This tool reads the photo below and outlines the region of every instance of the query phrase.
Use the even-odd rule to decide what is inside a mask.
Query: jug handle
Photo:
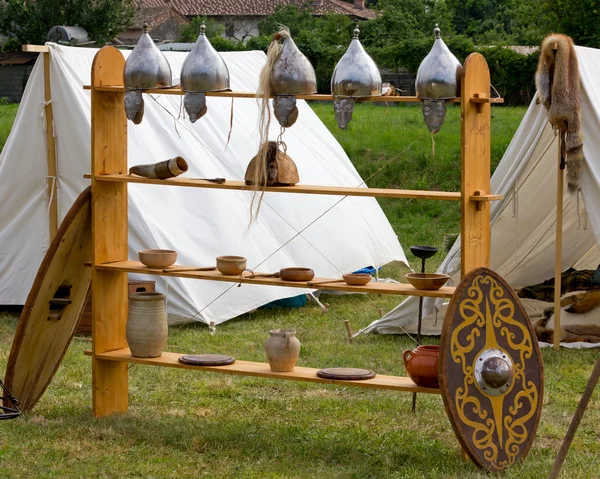
[[[405,350],[403,353],[403,360],[406,368],[409,359],[412,352],[411,350]]]
[[[289,349],[290,344],[291,336],[289,332],[285,332],[285,348],[286,350]]]

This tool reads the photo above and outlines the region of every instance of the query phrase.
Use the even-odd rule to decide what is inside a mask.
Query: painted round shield
[[[533,328],[521,303],[512,288],[496,273],[486,268],[477,268],[469,273],[456,289],[446,314],[442,332],[439,366],[439,382],[445,406],[454,430],[462,446],[474,463],[492,472],[504,470],[525,458],[533,442],[541,414],[543,395],[543,368],[540,350]]]

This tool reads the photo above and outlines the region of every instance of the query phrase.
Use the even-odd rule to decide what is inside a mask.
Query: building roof
[[[132,22],[132,28],[142,28],[143,24],[147,24],[150,30],[160,25],[167,18],[176,18],[182,22],[189,22],[170,2],[167,3],[162,0],[143,0],[140,8],[137,8]]]
[[[377,14],[370,9],[340,0],[231,0],[142,0],[142,6],[155,8],[167,5],[172,7],[183,15],[190,16],[204,15],[209,16],[265,16],[273,13],[277,5],[295,4],[301,6],[308,3],[312,6],[314,14],[321,15],[326,13],[341,14],[361,19],[374,19]]]

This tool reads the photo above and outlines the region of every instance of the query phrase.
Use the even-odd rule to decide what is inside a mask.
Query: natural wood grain
[[[553,345],[555,350],[559,350],[561,333],[560,324],[561,315],[562,261],[563,225],[563,207],[564,185],[564,169],[561,169],[562,159],[562,136],[559,132],[557,141],[558,149],[557,178],[556,203],[555,250],[554,300],[554,312],[553,325],[554,329],[553,338]]]
[[[179,363],[178,359],[183,353],[163,352],[162,356],[155,358],[138,358],[132,357],[129,349],[123,349],[100,354],[95,357],[110,362],[121,362],[171,367],[228,374],[313,382],[350,386],[385,389],[399,391],[419,392],[433,394],[441,394],[438,388],[423,388],[414,384],[410,378],[396,376],[378,375],[371,379],[363,380],[334,380],[321,378],[316,375],[318,368],[296,367],[292,372],[275,372],[271,371],[268,363],[262,363],[238,360],[234,364],[221,366],[197,366]],[[86,354],[90,354],[89,350]]]
[[[93,89],[91,98],[92,120],[92,198],[92,227],[94,252],[93,264],[127,259],[127,183],[97,182],[94,177],[102,174],[123,173],[127,171],[127,122],[123,105],[124,95],[122,91],[112,92],[98,91]],[[127,275],[121,272],[93,269],[92,286],[92,334],[94,355],[126,347],[125,331],[127,315]],[[111,363],[94,358],[92,369],[93,393],[93,412],[96,417],[126,412],[128,400],[128,380],[127,365],[122,363]],[[96,54],[92,67],[92,84],[96,87],[121,81],[125,61],[122,55],[115,47],[104,47]]]
[[[489,267],[490,259],[490,201],[470,201],[477,191],[490,192],[490,103],[471,103],[472,98],[490,97],[490,73],[486,62],[482,54],[474,53],[466,58],[462,85],[461,112],[461,189],[462,193],[461,210],[461,274],[463,278],[472,269],[483,266]]]
[[[44,53],[48,53],[49,51],[49,47],[45,45],[38,45],[24,44],[26,45],[22,45],[22,50],[23,52]]]
[[[307,185],[298,184],[293,186],[269,186],[264,189],[268,192],[306,194],[314,194],[344,196],[402,198],[438,200],[458,201],[462,198],[460,192],[429,191],[423,190],[409,190],[374,188],[356,187]],[[96,182],[114,182],[119,183],[124,182],[146,184],[157,184],[171,186],[178,186],[233,190],[253,191],[253,186],[247,185],[243,182],[228,180],[223,185],[198,179],[176,177],[163,180],[157,179],[150,179],[127,174],[108,174],[96,176]],[[84,177],[91,177],[89,174]]]
[[[91,195],[88,188],[79,196],[67,214],[57,233],[51,242],[38,271],[20,317],[8,360],[5,378],[6,386],[19,401],[21,410],[25,412],[31,410],[46,390],[60,364],[73,336],[87,293],[91,279],[91,270],[84,267],[84,263],[92,254],[90,201]],[[60,287],[63,291],[58,297],[62,297],[63,301],[53,299]]]
[[[43,53],[44,69],[44,87],[45,103],[44,107],[45,113],[46,144],[47,158],[47,192],[49,204],[49,227],[50,239],[52,240],[56,234],[58,229],[58,210],[57,191],[58,187],[57,174],[57,166],[55,136],[52,100],[50,76],[50,54],[48,52]]]
[[[455,288],[446,286],[436,290],[419,290],[408,284],[384,283],[371,282],[361,286],[350,286],[343,282],[335,284],[318,282],[323,281],[328,281],[328,278],[314,278],[310,282],[298,281],[285,281],[279,278],[260,276],[252,278],[245,275],[241,282],[243,284],[255,284],[259,285],[293,287],[297,288],[355,292],[386,294],[413,295],[436,297],[451,297],[454,292]],[[173,270],[148,268],[138,261],[121,261],[96,265],[96,271],[116,271],[155,275],[180,277],[207,280],[239,283],[240,279],[239,275],[224,275],[217,271],[182,271],[180,265],[174,265]],[[255,275],[264,274],[255,271]]]

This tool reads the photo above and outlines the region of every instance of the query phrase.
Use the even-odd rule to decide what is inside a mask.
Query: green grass
[[[439,396],[419,395],[417,414],[411,414],[411,394],[206,373],[135,365],[130,367],[130,409],[125,415],[94,420],[91,411],[91,360],[82,353],[91,346],[87,339],[75,339],[49,389],[34,410],[13,421],[0,422],[0,478],[33,478],[243,478],[486,478],[473,464],[461,462],[458,445]],[[399,302],[398,296],[321,296],[333,306],[325,316],[314,303],[296,310],[266,310],[248,314],[219,326],[214,336],[201,324],[170,328],[167,350],[185,353],[210,352],[230,354],[241,359],[264,361],[263,343],[273,327],[295,328],[302,345],[299,365],[313,367],[351,366],[371,368],[382,374],[405,375],[400,353],[414,345],[408,337],[369,335],[359,337],[351,346],[347,341],[343,321],[349,318],[354,329],[363,328]],[[536,440],[527,460],[501,476],[510,479],[537,479],[548,474],[598,353],[594,351],[543,351],[546,378],[543,415]],[[424,131],[417,107],[389,108],[360,106],[347,132],[332,128],[365,178]],[[427,134],[409,152],[369,181],[369,185],[457,190],[459,181],[457,111],[451,108],[448,121],[436,139],[437,159],[431,160]],[[405,246],[419,242],[439,245],[445,233],[458,231],[458,212],[431,202],[383,202],[384,208]],[[597,478],[600,467],[600,405],[597,395],[589,405],[563,470],[565,478]],[[494,108],[494,158],[498,161],[525,109]],[[16,316],[5,314],[0,317],[0,370],[4,370],[16,324]],[[331,105],[314,105],[321,117],[332,126]]]
[[[11,104],[7,105],[0,105],[0,152],[3,148],[12,127],[18,108],[19,104]]]

